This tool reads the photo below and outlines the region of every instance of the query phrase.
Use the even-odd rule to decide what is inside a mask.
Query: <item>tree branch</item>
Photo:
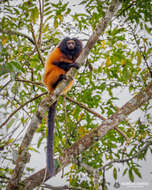
[[[9,30],[3,30],[1,27],[0,29],[0,33],[2,33],[10,35],[14,35],[21,36],[27,39],[34,45],[35,45],[35,44],[32,38],[29,36],[20,32]]]
[[[64,167],[68,165],[71,161],[72,163],[78,155],[86,150],[95,143],[97,138],[99,139],[106,135],[108,131],[112,129],[116,126],[122,121],[125,120],[128,115],[137,109],[144,104],[150,99],[152,98],[152,82],[143,90],[142,90],[114,114],[108,119],[104,121],[101,125],[96,128],[92,130],[75,143],[68,149],[63,152],[62,156],[59,157],[61,163]],[[23,184],[29,184],[23,189],[25,190],[29,190],[39,185],[43,182],[44,178],[45,168],[37,172],[23,181]],[[61,168],[59,168],[55,171],[55,176],[60,170],[61,172]],[[46,181],[48,178],[48,173],[47,176]]]
[[[39,48],[35,35],[34,30],[32,23],[30,23],[31,26],[31,30],[34,41],[36,49],[38,53],[39,59],[40,59],[43,66],[45,65],[44,61]]]
[[[74,76],[76,72],[76,69],[71,69],[67,74],[67,80],[60,83],[54,91],[54,92],[51,97],[52,98],[47,98],[47,101],[45,100],[42,101],[37,112],[33,117],[30,124],[26,134],[19,149],[19,155],[17,160],[15,169],[14,169],[12,177],[6,189],[7,190],[14,190],[19,189],[19,183],[23,174],[23,171],[25,167],[26,162],[27,162],[25,158],[27,153],[28,148],[33,138],[34,133],[38,125],[41,121],[46,111],[48,111],[49,107],[54,103],[63,90],[69,83]],[[106,14],[105,17],[100,20],[98,25],[97,25],[96,29],[90,37],[87,44],[86,45],[81,54],[77,60],[78,64],[81,65],[84,63],[88,55],[90,50],[95,44],[99,37],[105,30],[112,18],[116,12],[120,4],[119,0],[112,0],[112,1]],[[32,177],[27,179],[30,179],[24,183],[26,181],[22,182],[27,186],[23,189],[32,189],[37,186],[41,184],[44,180],[45,173],[45,169],[42,169],[40,174],[38,171],[37,174],[31,176]],[[34,32],[32,25],[31,24],[32,33],[34,41],[36,44],[36,46],[39,56],[41,55],[38,48],[35,37]],[[65,156],[66,162],[63,161],[63,156],[62,158],[60,158],[61,162],[64,166],[70,162],[71,158],[67,159]],[[48,178],[48,174],[46,174],[46,179]],[[41,61],[43,64],[43,59]],[[67,156],[65,152],[64,154]],[[56,171],[57,172],[61,170]]]
[[[95,139],[99,139],[103,137],[108,131],[112,129],[116,126],[122,121],[126,119],[126,118],[130,113],[134,111],[138,108],[143,104],[146,103],[150,98],[151,100],[152,92],[152,82],[143,90],[142,90],[134,97],[129,101],[121,108],[114,114],[108,119],[104,121],[103,122],[101,125],[96,128],[92,130],[87,134],[80,139],[80,140],[75,143],[68,149],[64,152],[60,158],[60,163],[61,161],[62,166],[65,166],[73,160],[77,155],[82,153],[83,152],[95,143]]]
[[[6,124],[17,112],[29,103],[39,98],[40,97],[45,95],[46,94],[48,93],[46,92],[45,92],[41,94],[36,96],[23,104],[20,106],[10,114],[6,120],[0,125],[0,129],[1,128],[5,125],[6,125]]]
[[[37,45],[38,43],[39,49],[41,46],[41,42],[42,32],[43,22],[43,18],[44,4],[44,0],[40,1],[42,0],[39,0],[39,4],[40,16],[40,22],[39,31],[39,35]]]
[[[71,102],[73,102],[73,103],[78,105],[80,107],[86,110],[94,115],[102,120],[106,120],[107,119],[100,114],[89,108],[85,105],[84,104],[77,101],[73,99],[66,95],[63,95],[65,98]]]
[[[152,71],[149,65],[145,55],[143,51],[142,50],[142,49],[139,44],[138,42],[137,35],[137,33],[136,35],[131,24],[128,24],[129,28],[130,28],[134,39],[139,51],[141,54],[144,60],[146,66],[151,77],[152,79]]]
[[[68,190],[85,190],[87,189],[76,187],[78,188],[75,187],[73,188],[66,185],[64,186],[56,186],[58,187],[46,184],[42,185],[41,187],[53,190],[65,190],[63,189]]]
[[[40,82],[38,82],[27,80],[22,79],[18,78],[16,78],[15,81],[23,82],[32,84],[33,85],[43,86],[44,88],[44,84]]]
[[[12,82],[12,80],[11,78],[5,85],[1,87],[0,92],[8,85],[10,84],[8,83]]]
[[[76,104],[80,107],[86,110],[94,115],[104,121],[107,119],[100,114],[89,108],[83,104],[79,102],[77,102],[77,101],[73,99],[68,96],[64,95],[65,98],[70,101],[74,103],[75,104]],[[115,126],[114,129],[123,136],[126,140],[128,142],[131,140],[129,138],[119,127]]]
[[[106,13],[106,15],[101,19],[100,19],[98,24],[97,25],[95,30],[92,34],[88,40],[88,41],[82,52],[76,61],[76,63],[80,66],[84,64],[88,56],[91,49],[92,48],[93,48],[95,44],[99,39],[100,36],[105,30],[111,20],[116,12],[120,4],[120,1],[118,0],[112,0],[111,4],[110,4],[109,8]],[[62,80],[64,81],[60,82],[56,89],[54,91],[52,95],[50,100],[52,104],[63,91],[65,88],[70,82],[74,77],[78,69],[72,68],[67,72],[66,76],[67,80]]]
[[[114,163],[122,163],[127,162],[134,159],[139,157],[140,154],[147,150],[147,149],[151,144],[152,146],[152,139],[151,139],[147,141],[143,148],[133,155],[132,157],[120,160],[118,159],[113,160],[109,162],[102,167],[97,170],[101,170],[105,168]]]

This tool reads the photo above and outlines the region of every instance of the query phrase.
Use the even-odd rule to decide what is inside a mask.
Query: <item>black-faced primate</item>
[[[82,42],[76,38],[72,38],[66,37],[61,42],[50,54],[47,61],[45,65],[44,78],[44,83],[48,89],[49,93],[52,93],[60,81],[66,78],[65,73],[72,67],[76,67],[74,68],[78,69],[78,65],[75,62],[82,50]],[[49,108],[48,117],[48,125],[47,146],[47,168],[50,175],[51,176],[53,176],[54,172],[53,153],[54,132],[54,125],[55,127],[54,121],[56,110],[57,101]],[[72,85],[73,81],[71,81],[64,91],[66,92]]]

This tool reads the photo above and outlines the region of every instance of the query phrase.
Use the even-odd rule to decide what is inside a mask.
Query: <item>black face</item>
[[[76,45],[74,40],[68,40],[66,43],[67,48],[70,50],[74,50]]]
[[[68,37],[64,38],[61,42],[58,47],[59,47],[62,53],[70,58],[70,59],[75,60],[76,60],[77,56],[78,57],[82,50],[82,42],[76,38],[71,38]]]

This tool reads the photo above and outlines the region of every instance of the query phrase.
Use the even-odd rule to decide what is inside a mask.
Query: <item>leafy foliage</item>
[[[5,124],[5,129],[0,136],[1,163],[0,174],[1,188],[5,187],[12,170],[15,159],[11,154],[17,151],[22,138],[32,116],[36,111],[39,103],[43,97],[33,98],[47,91],[42,84],[43,76],[43,64],[36,49],[36,43],[33,38],[32,27],[33,26],[39,49],[43,58],[46,59],[48,52],[54,48],[64,36],[70,35],[78,37],[86,42],[90,34],[95,28],[100,18],[104,17],[110,2],[106,0],[101,1],[97,0],[81,0],[77,3],[70,1],[52,1],[48,0],[40,1],[35,0],[13,1],[0,2],[0,89],[0,94],[1,98],[0,105],[2,127],[8,117],[8,121]],[[152,44],[151,39],[152,19],[151,0],[125,0],[114,19],[109,25],[106,31],[91,51],[87,61],[85,65],[81,67],[75,79],[75,84],[68,95],[79,102],[84,103],[87,107],[95,110],[107,118],[117,111],[123,97],[121,90],[128,90],[129,96],[134,95],[147,84],[151,77],[152,69],[150,59],[152,55]],[[92,147],[80,156],[65,175],[70,185],[74,187],[78,187],[88,189],[96,189],[94,173],[90,173],[86,168],[81,167],[79,161],[91,167],[95,170],[99,169],[98,175],[99,186],[103,186],[104,172],[101,168],[108,162],[117,159],[121,160],[127,158],[132,158],[144,145],[151,136],[151,126],[152,120],[151,111],[151,105],[147,103],[140,109],[145,113],[142,118],[137,117],[131,121],[127,119],[118,126],[130,139],[129,145],[126,145],[126,141],[124,137],[115,130],[112,130]],[[57,111],[54,150],[56,155],[62,154],[62,151],[69,147],[92,129],[98,126],[102,122],[96,116],[69,101],[65,103],[63,97],[59,97]],[[37,140],[30,148],[31,153],[35,152],[40,153],[46,141],[47,119],[43,117],[43,121],[36,132]],[[142,178],[136,159],[131,159],[124,163],[124,169],[121,171],[122,175],[128,174],[130,181],[134,183],[135,175]],[[115,182],[119,181],[118,169],[114,163],[106,167],[106,172],[111,171]],[[147,150],[138,155],[138,159],[144,160]],[[33,172],[33,168],[27,167],[26,174],[29,175]],[[22,108],[15,111],[18,107]],[[108,185],[107,181],[104,185]]]

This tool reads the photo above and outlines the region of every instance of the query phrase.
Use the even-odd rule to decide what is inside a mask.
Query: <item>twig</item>
[[[65,95],[64,97],[71,102],[74,102],[72,103],[76,104],[80,107],[86,110],[96,116],[102,120],[106,120],[106,118],[105,118],[101,115],[93,110],[89,108],[85,105],[79,102],[77,102],[77,101],[73,99],[68,96]]]
[[[97,169],[94,168],[82,162],[81,161],[80,166],[84,168],[84,169],[90,173],[93,173],[98,172],[102,170],[105,170],[106,168],[107,167],[111,165],[111,164],[118,163],[124,163],[130,161],[134,159],[138,159],[139,155],[143,153],[143,152],[147,150],[148,147],[152,145],[152,139],[148,139],[144,146],[145,147],[140,148],[142,149],[140,150],[132,156],[130,158],[122,159],[115,159],[109,162],[101,167]],[[76,163],[75,160],[74,163]]]
[[[22,107],[23,111],[27,114],[30,119],[31,119],[31,117],[29,113],[23,108],[25,107]],[[16,97],[14,97],[14,101],[16,101],[19,106],[22,106],[18,100],[17,101]]]
[[[147,149],[151,144],[152,146],[152,139],[151,139],[147,141],[143,148],[132,156],[132,157],[120,160],[118,159],[113,160],[109,162],[100,168],[99,170],[101,170],[105,168],[114,163],[122,163],[127,162],[135,158],[138,158],[140,154],[146,150],[147,150]]]
[[[111,20],[113,21],[120,16],[127,10],[133,6],[134,5],[136,5],[136,2],[132,1],[129,5],[122,10],[121,11],[118,15],[115,15],[117,16],[113,19]]]
[[[31,81],[34,81],[34,69],[32,68],[30,68],[31,74]],[[32,85],[33,90],[35,91],[35,87],[36,86]]]
[[[39,98],[40,97],[45,95],[46,94],[48,93],[46,92],[45,92],[41,94],[36,96],[28,101],[24,103],[24,104],[19,107],[9,115],[7,119],[0,125],[0,128],[2,128],[14,115],[21,109],[29,103]]]
[[[107,119],[100,114],[89,108],[83,104],[79,102],[77,102],[77,101],[73,99],[68,96],[65,95],[64,97],[75,104],[76,104],[82,108],[86,110],[99,118],[104,121]],[[129,137],[125,134],[127,133],[124,133],[121,129],[116,126],[114,127],[116,131],[122,135],[126,140],[128,143],[130,141]]]
[[[39,82],[32,81],[23,79],[16,78],[15,80],[21,82],[31,83],[33,85],[44,86],[44,84]]]
[[[0,90],[0,93],[12,80],[11,78]]]
[[[105,190],[106,179],[105,178],[105,168],[103,168],[102,178],[103,176],[102,181],[102,190]]]
[[[66,103],[66,97],[64,97],[64,113],[65,121],[64,125],[65,131],[65,135],[66,147],[68,143],[68,125],[67,116]]]
[[[69,190],[85,190],[87,189],[76,187],[78,188],[74,187],[73,188],[66,185],[64,186],[56,186],[56,187],[51,185],[45,184],[41,186],[41,187],[53,190],[64,190],[62,189]]]
[[[37,43],[39,48],[41,47],[41,42],[42,30],[43,22],[43,18],[44,4],[44,0],[42,0],[42,3],[41,0],[39,0],[39,4],[40,16],[40,22],[39,31],[39,35]]]
[[[93,174],[94,180],[94,189],[98,190],[99,188],[99,172],[97,171],[96,170]]]
[[[2,3],[4,3],[10,0],[1,0],[0,3],[1,4]]]
[[[152,71],[150,67],[144,54],[140,46],[139,45],[137,38],[137,35],[135,34],[133,29],[131,25],[129,24],[127,25],[130,27],[132,34],[137,46],[139,51],[141,54],[143,58],[147,68],[150,74],[150,75],[152,79]]]
[[[34,40],[36,49],[38,53],[39,59],[40,59],[43,66],[45,65],[44,61],[39,48],[35,35],[34,30],[32,23],[30,23],[32,35]]]
[[[14,35],[21,36],[27,39],[34,45],[35,45],[35,43],[32,38],[27,35],[20,32],[9,30],[3,30],[1,27],[0,29],[0,33],[2,33],[10,35]]]

